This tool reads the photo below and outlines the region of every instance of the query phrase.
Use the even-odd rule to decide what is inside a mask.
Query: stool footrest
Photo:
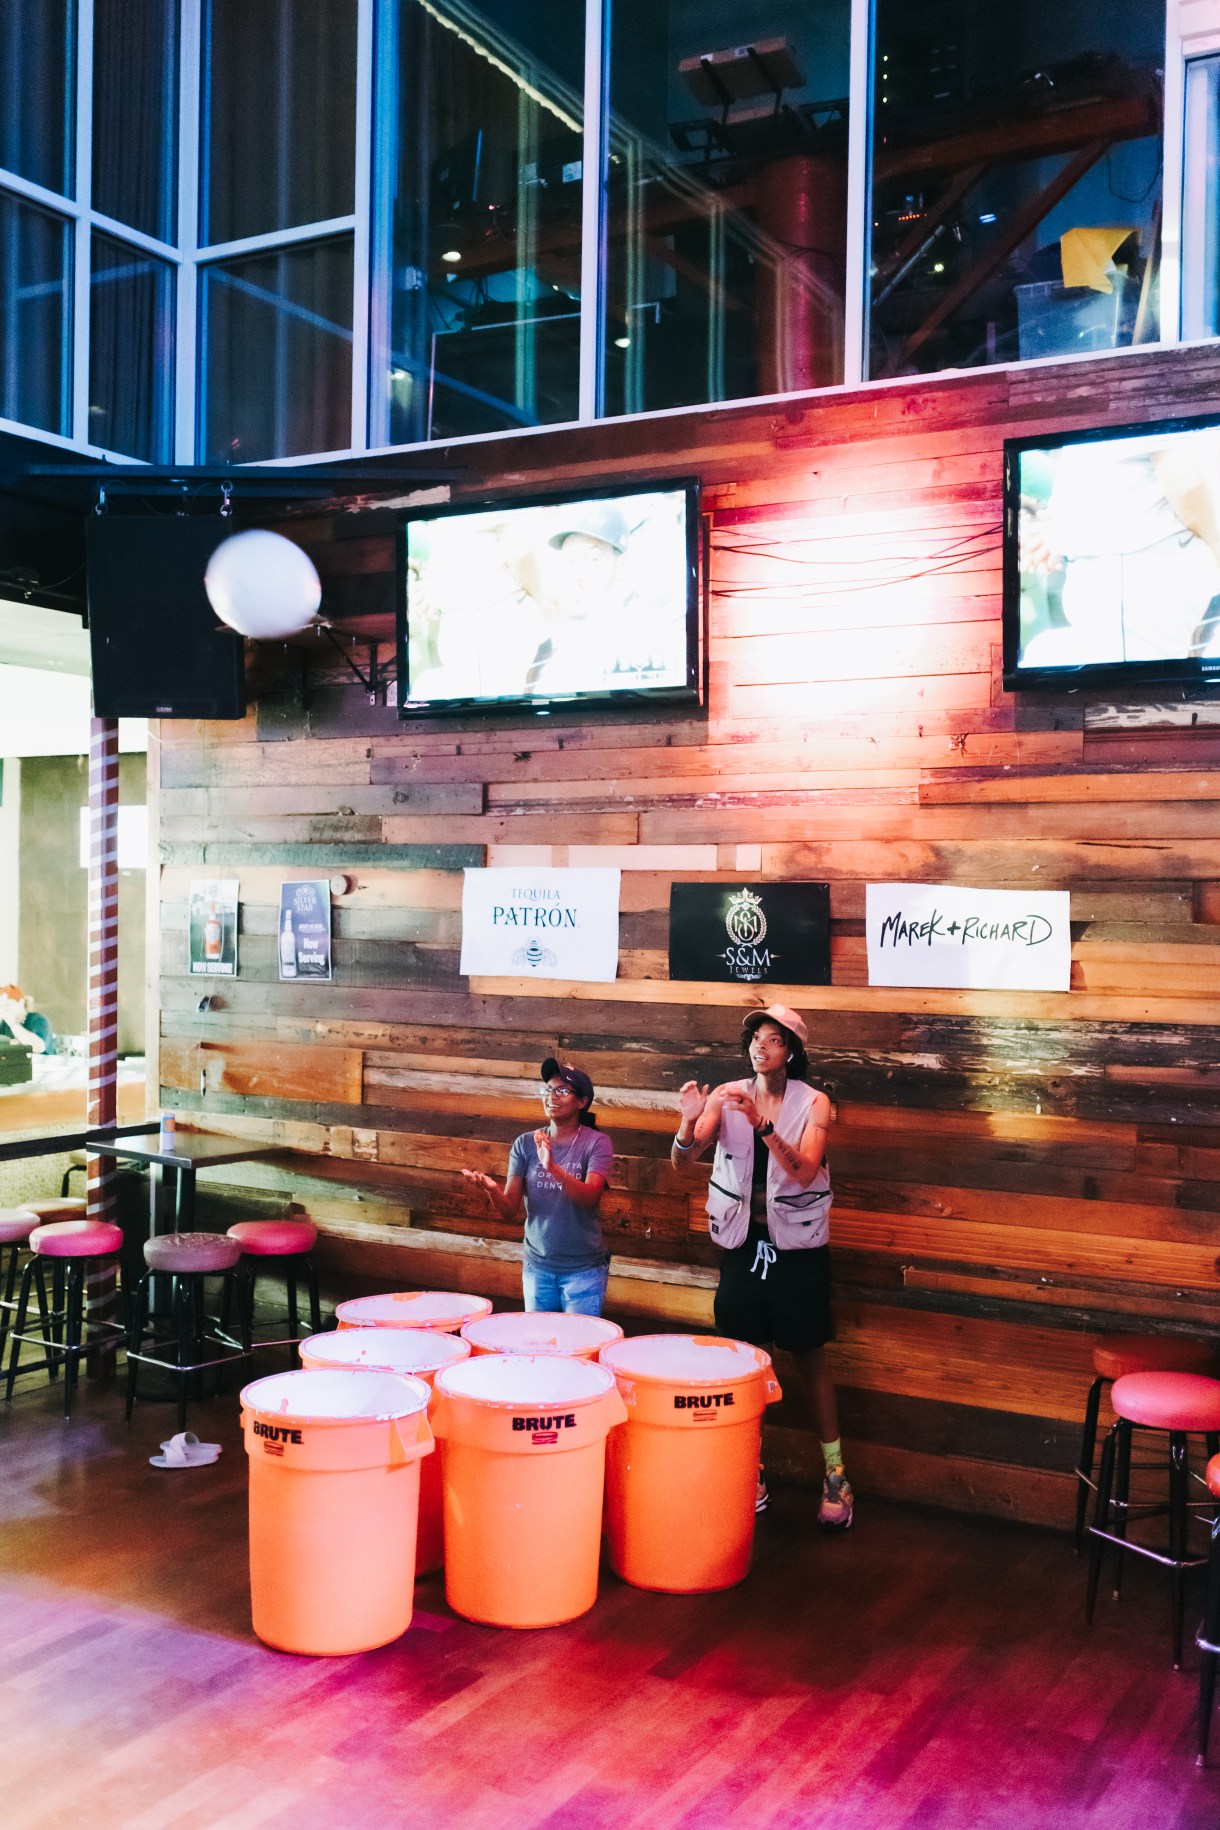
[[[89,1353],[102,1343],[83,1338],[79,1344],[72,1344],[23,1331],[19,1333],[10,1329],[7,1334],[7,1341],[47,1347],[55,1350],[61,1357],[70,1353]],[[92,1331],[107,1331],[126,1338],[128,1330],[123,1323],[103,1318],[89,1318],[82,1321],[82,1330],[86,1334]]]
[[[1116,1546],[1120,1549],[1149,1559],[1171,1569],[1186,1569],[1206,1566],[1208,1559],[1207,1555],[1179,1558],[1173,1558],[1166,1554],[1102,1529],[1094,1525],[1088,1528],[1089,1535]]]
[[[129,1348],[126,1358],[141,1365],[149,1365],[174,1373],[191,1373],[230,1364],[236,1360],[251,1357],[243,1348],[210,1359],[188,1363],[164,1359],[146,1352],[132,1352]]]

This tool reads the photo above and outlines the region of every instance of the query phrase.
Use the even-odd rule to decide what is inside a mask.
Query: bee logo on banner
[[[869,984],[873,986],[915,986],[931,988],[1067,991],[1070,985],[1070,897],[1067,891],[1015,891],[918,884],[866,885],[866,928]]]
[[[829,885],[817,883],[674,883],[670,893],[669,970],[671,979],[749,983],[830,984]]]

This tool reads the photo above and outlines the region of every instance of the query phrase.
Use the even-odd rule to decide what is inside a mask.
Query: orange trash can
[[[527,1311],[493,1314],[465,1323],[459,1333],[476,1354],[517,1354],[595,1359],[604,1348],[623,1338],[623,1328],[605,1318],[572,1313]]]
[[[433,1449],[427,1414],[430,1392],[425,1382],[402,1374],[344,1369],[332,1372],[298,1370],[257,1380],[241,1392],[243,1430],[249,1463],[250,1566],[253,1627],[260,1640],[280,1650],[306,1654],[346,1654],[385,1645],[404,1633],[412,1616],[420,1459]]]
[[[433,1429],[442,1444],[446,1597],[452,1609],[470,1620],[498,1626],[530,1628],[560,1624],[586,1612],[596,1601],[607,1434],[627,1415],[612,1373],[594,1363],[560,1356],[480,1355],[437,1373]]]
[[[646,1589],[679,1593],[720,1590],[740,1582],[748,1572],[752,1553],[762,1416],[766,1406],[781,1397],[770,1358],[762,1349],[724,1338],[673,1334],[634,1337],[603,1350],[600,1364],[614,1374],[627,1411],[628,1423],[611,1436],[607,1456],[607,1533],[611,1566],[628,1583]]]
[[[373,1295],[340,1303],[335,1311],[339,1330],[371,1326],[425,1329],[456,1333],[466,1321],[491,1313],[491,1299],[458,1292],[414,1291]]]
[[[405,1373],[423,1380],[431,1389],[436,1371],[469,1357],[471,1347],[457,1336],[426,1329],[357,1328],[309,1337],[299,1347],[303,1367],[311,1371],[358,1367],[365,1369]],[[440,1455],[427,1456],[420,1464],[419,1505],[415,1567],[417,1579],[443,1567],[443,1515]]]

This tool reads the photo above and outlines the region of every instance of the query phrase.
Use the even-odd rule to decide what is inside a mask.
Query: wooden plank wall
[[[706,716],[399,723],[317,655],[261,656],[260,702],[243,724],[160,728],[162,1097],[215,1123],[325,1154],[300,1199],[346,1242],[333,1261],[387,1280],[402,1263],[446,1277],[444,1256],[393,1253],[395,1226],[507,1240],[456,1175],[464,1163],[502,1173],[509,1139],[534,1118],[537,1063],[555,1045],[589,1067],[618,1153],[605,1218],[616,1252],[658,1268],[614,1286],[627,1313],[699,1323],[711,1313],[702,1208],[667,1167],[674,1088],[731,1072],[746,989],[666,980],[667,901],[674,880],[765,875],[831,882],[834,985],[771,990],[807,1014],[814,1059],[833,1097],[838,1375],[853,1469],[862,1487],[1063,1520],[1093,1337],[1113,1325],[1211,1331],[1216,1320],[1220,1144],[1220,712],[1208,698],[1120,708],[1073,696],[1017,702],[999,684],[1002,438],[1215,407],[1220,351],[1209,348],[1000,372],[458,448],[438,456],[469,467],[463,494],[699,473],[709,519],[710,693]],[[878,878],[1070,889],[1073,899],[1073,989],[1065,996],[867,989],[863,933],[864,885]],[[621,976],[612,987],[464,979],[458,974],[460,867],[483,862],[611,863],[623,867]],[[297,524],[323,573],[331,615],[389,643],[395,509]],[[336,981],[323,987],[276,983],[274,945],[280,879],[338,872],[356,880],[335,906]],[[241,876],[241,975],[206,1013],[186,972],[186,887],[204,870]],[[796,1471],[810,1467],[808,1422],[786,1401],[767,1453]],[[488,1287],[510,1290],[514,1267],[486,1259]],[[460,1241],[468,1283],[485,1262]]]

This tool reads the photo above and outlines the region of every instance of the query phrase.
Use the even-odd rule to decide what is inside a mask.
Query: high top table
[[[173,1178],[173,1231],[193,1231],[197,1170],[242,1162],[264,1160],[279,1153],[277,1146],[254,1144],[240,1138],[210,1133],[186,1131],[176,1134],[172,1151],[159,1148],[159,1123],[151,1123],[143,1134],[121,1136],[108,1130],[88,1134],[82,1146],[87,1153],[126,1162],[140,1163]],[[162,1232],[155,1182],[150,1199],[150,1236]]]

